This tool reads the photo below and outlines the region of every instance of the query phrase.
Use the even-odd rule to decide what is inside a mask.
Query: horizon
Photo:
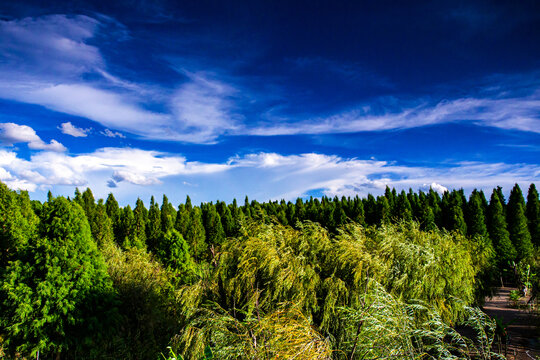
[[[495,186],[502,186],[506,196],[517,182],[523,191],[540,180],[540,3],[494,3],[479,1],[460,3],[421,1],[412,4],[324,2],[250,2],[229,4],[207,1],[181,5],[171,1],[80,1],[68,4],[61,1],[25,1],[0,4],[0,114],[0,180],[13,189],[29,190],[31,199],[44,200],[49,189],[54,195],[73,196],[76,186],[82,191],[89,186],[97,200],[112,192],[121,205],[134,204],[138,196],[146,203],[153,194],[158,201],[164,193],[175,207],[189,195],[194,203],[250,199],[262,202],[295,198],[381,195],[387,186],[399,191],[437,189],[485,190],[487,198]]]

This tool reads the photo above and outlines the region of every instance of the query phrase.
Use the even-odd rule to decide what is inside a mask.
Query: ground
[[[497,318],[506,326],[509,337],[507,352],[507,359],[510,360],[540,359],[540,336],[539,331],[540,317],[531,312],[527,307],[526,302],[528,298],[520,300],[518,307],[514,306],[509,299],[509,292],[516,289],[508,287],[503,287],[498,289],[494,297],[487,299],[483,309],[489,316]]]

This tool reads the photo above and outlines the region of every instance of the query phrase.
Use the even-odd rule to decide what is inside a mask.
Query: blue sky
[[[481,1],[354,2],[326,1],[219,2],[215,1],[79,1],[21,1],[0,3],[0,179],[14,189],[28,189],[34,198],[43,199],[47,191],[70,196],[76,187],[90,186],[98,198],[112,191],[123,204],[165,193],[174,204],[190,195],[195,202],[249,197],[260,201],[326,195],[380,194],[386,185],[400,189],[482,188],[488,190],[499,184],[508,191],[516,181],[524,187],[540,179],[540,5],[534,1],[509,2]]]

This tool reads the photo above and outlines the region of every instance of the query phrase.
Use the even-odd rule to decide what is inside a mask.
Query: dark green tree
[[[112,244],[114,241],[114,234],[111,221],[107,215],[105,206],[102,199],[99,199],[98,203],[95,209],[94,215],[90,224],[91,228],[92,236],[100,249],[106,244]]]
[[[163,199],[161,209],[161,220],[162,232],[165,233],[170,230],[174,228],[176,217],[176,211],[173,206],[168,200],[167,196],[163,194]]]
[[[146,226],[148,219],[148,211],[144,205],[143,201],[138,197],[136,204],[134,211],[133,210],[134,216],[134,225],[133,232],[134,236],[137,240],[135,244],[132,244],[140,248],[145,248],[146,244]]]
[[[509,266],[509,263],[515,260],[517,254],[514,246],[510,240],[509,233],[507,229],[507,225],[498,192],[494,190],[491,196],[488,212],[488,232],[496,252],[500,268]]]
[[[535,247],[540,247],[540,206],[539,195],[534,183],[532,183],[529,188],[527,197],[526,214],[528,220],[528,224],[529,230],[531,237],[531,241]]]
[[[203,212],[204,216],[204,224],[207,241],[208,244],[213,245],[218,245],[222,244],[225,238],[225,232],[224,232],[219,214],[217,213],[215,205],[210,203],[205,205]]]
[[[202,213],[200,207],[194,207],[189,214],[189,223],[190,225],[187,229],[186,236],[185,238],[191,250],[191,253],[194,259],[198,261],[204,260],[206,257],[207,249],[205,229],[203,224]]]
[[[468,235],[472,237],[476,236],[480,236],[484,237],[487,236],[487,228],[485,223],[485,219],[482,201],[480,193],[475,190],[471,193],[467,207],[467,225]]]
[[[31,240],[23,255],[7,267],[6,276],[1,288],[2,310],[0,317],[0,326],[5,334],[5,342],[11,354],[18,352],[25,356],[35,357],[38,350],[43,358],[60,358],[63,353],[66,358],[73,358],[75,353],[83,351],[90,357],[100,357],[92,352],[100,351],[99,341],[104,338],[113,330],[112,323],[115,318],[114,300],[112,285],[107,274],[105,263],[92,238],[89,224],[82,208],[77,203],[71,203],[62,196],[47,203],[43,210],[37,236]]]
[[[510,239],[517,252],[517,259],[518,261],[522,259],[527,258],[532,255],[533,248],[527,222],[527,219],[525,215],[525,202],[520,187],[516,183],[514,187],[511,191],[507,207],[507,216],[508,230],[510,235]]]
[[[162,235],[161,216],[160,210],[158,205],[155,201],[154,197],[152,195],[148,214],[148,221],[146,225],[146,233],[147,245],[150,251],[154,251],[157,247]]]

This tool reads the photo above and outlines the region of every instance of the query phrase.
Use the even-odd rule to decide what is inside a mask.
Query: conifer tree
[[[152,195],[148,214],[148,221],[146,227],[146,233],[147,245],[150,251],[154,251],[158,244],[162,235],[161,216],[160,210],[158,205],[155,201],[154,197]]]
[[[395,212],[396,219],[398,219],[406,221],[411,221],[413,216],[412,212],[412,208],[407,196],[407,195],[403,189],[396,199]]]
[[[435,221],[435,217],[432,208],[429,204],[429,198],[426,196],[420,200],[420,212],[418,220],[422,229],[428,231],[435,230],[437,227]]]
[[[126,249],[133,246],[139,248],[140,248],[139,244],[135,244],[139,241],[134,238],[134,229],[135,221],[133,212],[129,204],[123,208],[120,217],[120,232],[119,230],[120,237],[117,241],[119,245]]]
[[[476,236],[480,236],[484,237],[487,236],[487,228],[485,223],[485,219],[481,197],[481,195],[475,190],[471,193],[467,207],[467,225],[468,235],[472,237]]]
[[[203,223],[201,208],[195,206],[189,214],[189,223],[190,225],[187,229],[186,237],[185,238],[191,250],[191,253],[194,259],[198,261],[205,259],[207,250],[207,245],[205,241],[206,237],[205,230]],[[240,208],[237,210],[241,212]]]
[[[529,188],[527,197],[526,214],[528,220],[528,224],[529,230],[531,237],[531,241],[535,247],[540,247],[540,206],[539,195],[536,188],[534,183],[531,183]]]
[[[222,225],[224,231],[226,236],[232,236],[234,233],[235,228],[234,223],[234,221],[231,212],[229,208],[226,204],[226,203],[221,201],[217,203],[216,207],[221,219]]]
[[[114,241],[114,234],[111,221],[107,215],[105,206],[102,199],[99,199],[98,203],[95,209],[94,215],[90,224],[91,228],[92,236],[100,249],[106,244],[112,244]]]
[[[99,351],[98,340],[107,336],[107,330],[112,331],[111,322],[115,319],[112,285],[107,274],[105,263],[92,239],[89,225],[82,208],[77,203],[72,203],[59,196],[44,206],[37,236],[33,238],[20,259],[11,263],[6,270],[6,276],[2,286],[2,314],[0,314],[0,327],[6,331],[6,343],[11,353],[19,352],[25,356],[35,357],[38,350],[43,358],[60,358],[62,353],[67,358],[74,358],[66,354],[79,349],[92,356],[91,350]]]
[[[38,219],[33,212],[28,197],[24,197],[9,189],[4,183],[0,182],[0,281],[2,277],[2,272],[5,268],[10,260],[16,259],[21,251],[25,248],[30,238],[34,236],[38,222]]]
[[[510,240],[509,233],[507,229],[507,225],[498,192],[494,190],[491,196],[488,212],[488,232],[496,252],[499,263],[499,267],[504,267],[508,266],[510,262],[514,261],[516,257],[516,249]]]
[[[82,202],[81,206],[82,206],[89,221],[91,221],[94,215],[96,205],[94,196],[90,188],[88,188],[83,192],[82,197]]]
[[[190,226],[190,211],[187,210],[185,204],[179,204],[174,227],[182,236],[186,237],[187,232]]]
[[[533,248],[527,222],[527,219],[525,215],[525,205],[523,195],[518,184],[515,184],[514,188],[511,191],[507,207],[507,216],[508,230],[510,235],[510,239],[517,252],[517,261],[526,258],[532,255]]]
[[[386,196],[378,196],[377,199],[377,205],[379,216],[378,216],[380,220],[380,224],[389,224],[391,221],[391,210]]]
[[[148,210],[146,209],[142,200],[138,197],[136,204],[134,211],[133,210],[134,216],[134,225],[133,230],[134,236],[137,240],[135,245],[139,248],[144,248],[146,245],[146,227],[148,214]]]
[[[379,221],[379,220],[376,201],[373,195],[369,194],[368,194],[367,198],[363,200],[363,207],[365,211],[365,219],[366,225],[370,226],[371,225],[376,225]]]
[[[204,213],[204,225],[207,239],[207,243],[211,245],[219,245],[225,240],[225,235],[219,214],[217,213],[215,205],[211,204],[205,204]]]
[[[112,193],[109,193],[105,203],[106,211],[107,215],[110,219],[112,223],[113,229],[114,234],[115,238],[120,238],[119,230],[120,232],[120,226],[119,219],[121,211],[118,203]],[[122,241],[117,239],[115,241]]]
[[[176,211],[173,206],[168,200],[167,196],[163,194],[163,199],[161,209],[161,220],[162,232],[165,233],[170,230],[174,228],[176,217]]]

